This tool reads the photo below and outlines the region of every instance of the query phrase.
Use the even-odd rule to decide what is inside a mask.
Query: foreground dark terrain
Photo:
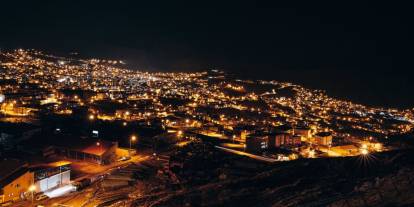
[[[238,175],[231,178],[212,179],[203,184],[187,183],[187,186],[168,193],[162,193],[158,192],[135,201],[137,207],[151,202],[151,206],[412,206],[414,202],[414,150],[403,150],[379,154],[373,154],[366,157],[359,157],[299,160],[267,166],[256,163],[248,165],[236,166]],[[222,169],[222,174],[226,174],[230,177],[233,173]],[[205,169],[206,172],[215,171],[211,169]]]

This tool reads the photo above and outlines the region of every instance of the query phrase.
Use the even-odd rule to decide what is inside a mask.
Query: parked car
[[[49,197],[48,196],[44,194],[39,194],[41,195],[36,196],[36,201],[45,200],[43,199],[48,199]]]
[[[79,191],[85,188],[86,187],[88,187],[92,183],[90,178],[85,178],[77,182],[74,182],[73,184],[76,188],[77,191]]]
[[[128,157],[124,156],[122,157],[117,161],[126,161],[131,159],[131,157]]]

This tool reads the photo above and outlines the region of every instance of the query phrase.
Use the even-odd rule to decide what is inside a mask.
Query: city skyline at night
[[[8,2],[1,16],[4,25],[0,37],[0,49],[32,48],[47,51],[52,54],[65,55],[75,52],[89,58],[121,59],[138,68],[148,71],[199,71],[215,68],[251,78],[286,81],[304,85],[312,88],[326,90],[329,94],[368,105],[406,108],[412,106],[414,101],[409,94],[414,88],[409,78],[412,72],[413,65],[411,61],[413,42],[411,38],[412,30],[410,26],[411,12],[407,11],[409,6],[379,3],[374,5],[367,3],[351,4],[328,2],[269,3],[227,2],[220,4],[197,4],[159,3],[124,1],[115,3],[88,1],[81,4],[62,2],[36,2],[27,1],[20,3]]]
[[[414,85],[411,79],[413,65],[412,13],[409,6],[390,3],[290,2],[276,3],[242,2],[200,3],[117,1],[89,1],[85,2],[63,1],[21,1],[4,3],[0,33],[0,205],[15,207],[59,207],[250,206],[286,206],[290,207],[313,206],[347,207],[356,206],[414,206]]]

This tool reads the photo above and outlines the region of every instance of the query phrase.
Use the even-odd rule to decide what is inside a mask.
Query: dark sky
[[[35,48],[61,54],[76,51],[87,56],[94,56],[120,58],[145,70],[186,71],[220,68],[244,77],[283,80],[303,84],[307,86],[327,90],[329,94],[367,104],[414,108],[414,83],[411,79],[413,68],[413,13],[409,5],[370,3],[317,3],[310,1],[275,4],[245,3],[238,2],[210,4],[197,2],[181,4],[174,1],[164,1],[169,3],[138,3],[142,1],[113,1],[109,3],[102,1],[11,1],[1,3],[0,22],[0,48]]]

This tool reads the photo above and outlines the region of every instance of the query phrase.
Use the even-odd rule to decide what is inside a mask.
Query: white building
[[[34,180],[36,188],[36,192],[43,192],[69,184],[70,184],[70,162],[64,161],[60,161],[58,162],[51,163],[44,165],[39,165],[32,168],[32,170],[34,174]]]

